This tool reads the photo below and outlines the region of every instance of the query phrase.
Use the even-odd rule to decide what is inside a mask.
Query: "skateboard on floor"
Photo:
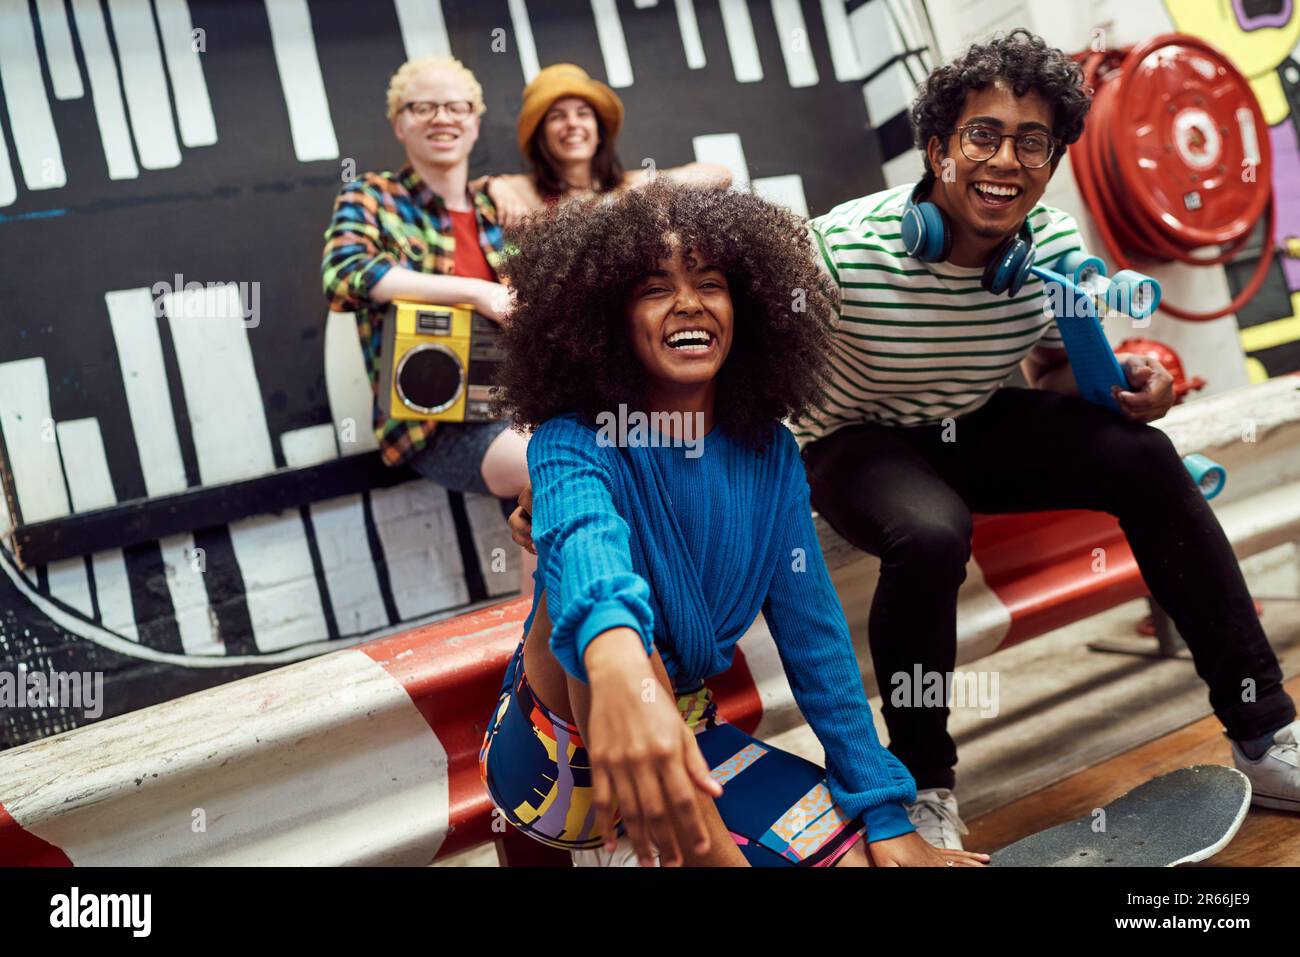
[[[1235,769],[1218,765],[1198,765],[1178,770],[1153,779],[1109,803],[1076,820],[1032,834],[991,855],[992,866],[1099,867],[1153,866],[1166,867],[1207,859],[1222,850],[1233,838],[1245,817],[1251,801],[1251,785],[1245,775]]]

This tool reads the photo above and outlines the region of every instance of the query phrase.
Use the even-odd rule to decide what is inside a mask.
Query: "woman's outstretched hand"
[[[938,849],[926,841],[914,831],[894,838],[868,843],[868,853],[874,866],[931,867],[957,866],[962,867],[981,867],[987,864],[990,855],[981,853],[958,850]]]
[[[663,866],[679,866],[683,861],[683,846],[700,855],[709,852],[710,841],[698,800],[698,792],[716,798],[722,793],[676,705],[674,697],[657,680],[639,635],[629,628],[615,628],[600,635],[588,645],[583,658],[590,682],[591,704],[584,738],[591,764],[596,833],[606,836],[606,847],[612,850],[616,842],[615,817],[619,813],[642,866],[652,866],[656,849]]]

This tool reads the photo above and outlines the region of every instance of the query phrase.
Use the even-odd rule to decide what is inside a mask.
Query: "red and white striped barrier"
[[[528,602],[515,601],[208,690],[0,753],[0,864],[314,864],[428,864],[440,850],[453,850],[487,839],[486,801],[475,767],[479,741],[508,657],[517,641]]]
[[[492,838],[491,808],[476,769],[478,749],[508,658],[518,642],[529,602],[517,600],[204,691],[0,753],[0,865],[301,864],[422,864]],[[1115,521],[1097,513],[1066,512],[979,519],[971,564],[959,601],[959,664],[1145,593],[1140,576]],[[1162,425],[1182,454],[1203,451],[1228,467],[1228,488],[1213,504],[1241,556],[1300,539],[1300,378],[1286,378],[1177,407]],[[742,640],[734,668],[711,682],[724,715],[744,729],[768,736],[803,723],[761,618]],[[822,527],[822,539],[863,661],[867,663],[866,622],[877,564]],[[1106,548],[1105,571],[1095,571],[1093,548]]]

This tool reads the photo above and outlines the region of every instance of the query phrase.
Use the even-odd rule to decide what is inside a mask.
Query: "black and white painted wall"
[[[510,594],[517,584],[515,554],[495,501],[454,495],[416,479],[330,494],[334,465],[377,460],[369,425],[370,396],[350,315],[327,314],[319,285],[319,248],[335,191],[356,170],[396,167],[403,160],[383,114],[387,78],[406,57],[451,52],[477,73],[489,106],[472,172],[517,171],[514,121],[524,83],[547,63],[574,61],[619,90],[629,112],[619,149],[626,164],[670,166],[696,158],[728,164],[738,184],[812,215],[915,170],[903,110],[929,65],[919,4],[908,0],[256,0],[0,0],[0,431],[6,475],[0,562],[0,671],[102,671],[107,717]],[[81,710],[0,708],[0,749],[87,721]],[[60,541],[63,558],[26,563],[14,549],[27,527]],[[187,283],[227,284],[208,292],[182,290]],[[221,502],[210,517],[192,503]],[[179,531],[177,514],[198,515]]]

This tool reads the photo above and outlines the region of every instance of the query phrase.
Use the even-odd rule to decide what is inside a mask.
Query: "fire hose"
[[[1266,219],[1263,253],[1250,280],[1227,306],[1208,312],[1194,312],[1162,301],[1160,308],[1179,319],[1198,321],[1215,319],[1237,311],[1260,290],[1274,257],[1274,208],[1271,185],[1272,159],[1268,130],[1249,83],[1227,58],[1208,43],[1190,36],[1168,33],[1127,49],[1080,54],[1086,85],[1092,89],[1092,111],[1085,132],[1071,153],[1075,179],[1110,257],[1118,268],[1133,269],[1132,258],[1205,266],[1225,264],[1243,250],[1262,218]],[[1218,254],[1197,253],[1214,245],[1220,247]]]

